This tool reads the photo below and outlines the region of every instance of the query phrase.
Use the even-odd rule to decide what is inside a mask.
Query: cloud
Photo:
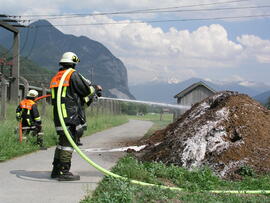
[[[253,58],[254,58],[260,63],[270,63],[270,40],[264,40],[259,38],[259,37],[252,35],[243,35],[239,37],[237,37],[237,41],[239,41],[244,47],[244,49],[243,56],[248,59]]]
[[[254,87],[258,85],[259,84],[258,82],[250,81],[245,80],[244,78],[238,75],[231,75],[231,76],[221,79],[223,80],[218,80],[206,78],[204,80],[211,82],[216,84],[223,85],[234,83],[236,83],[242,86],[249,87]]]
[[[218,13],[208,12],[185,12],[161,14],[143,15],[142,14],[129,16],[125,15],[121,16],[107,16],[103,15],[95,16],[89,16],[78,18],[66,18],[54,20],[49,20],[54,24],[72,24],[81,26],[57,27],[63,32],[79,36],[83,35],[100,42],[110,49],[113,54],[122,60],[128,69],[129,81],[132,83],[143,82],[157,78],[161,80],[182,80],[192,77],[201,77],[200,73],[205,72],[204,77],[208,77],[206,72],[212,72],[218,70],[220,72],[237,67],[244,63],[248,60],[253,62],[264,63],[270,63],[270,41],[262,39],[253,35],[244,35],[237,37],[236,41],[229,40],[227,31],[221,24],[214,24],[206,26],[201,26],[192,31],[188,30],[181,30],[173,26],[166,30],[145,22],[147,18],[156,19],[174,19],[182,17],[210,17]],[[152,1],[140,0],[136,1],[126,0],[93,0],[89,1],[53,0],[44,1],[24,0],[20,1],[10,0],[4,2],[0,0],[1,6],[0,11],[5,13],[20,14],[54,14],[77,13],[91,13],[95,11],[103,12],[137,10],[151,8],[174,7],[199,4],[194,0],[186,1],[170,0],[166,1],[158,0]],[[239,15],[254,14],[258,9],[233,10],[229,14],[225,12],[226,15]],[[240,3],[228,4],[226,7],[247,6],[247,3],[239,2]],[[257,1],[252,0],[248,2],[248,6],[259,5]],[[203,4],[213,3],[213,0],[204,0]],[[93,25],[96,23],[108,23],[105,25]],[[269,2],[265,0],[260,0],[261,4]],[[218,5],[213,5],[206,8],[214,8]],[[199,9],[202,7],[192,7],[192,9]],[[80,24],[93,24],[84,26]],[[216,1],[217,2],[225,2],[224,0]],[[224,11],[217,14],[223,15]],[[136,17],[140,17],[139,20],[135,20]]]
[[[105,12],[132,11],[136,10],[138,11],[148,9],[152,11],[151,9],[157,9],[159,13],[150,13],[152,14],[143,13],[127,15],[128,14],[117,15],[119,16],[133,19],[137,17],[144,19],[158,17],[172,17],[170,18],[179,17],[207,17],[243,15],[262,14],[266,12],[268,8],[253,8],[239,9],[226,10],[210,11],[212,10],[202,11],[202,9],[208,9],[229,7],[250,7],[260,5],[264,5],[269,2],[266,0],[262,0],[258,1],[254,0],[234,2],[229,0],[218,0],[214,2],[211,0],[198,1],[198,0],[181,1],[177,0],[151,0],[153,1],[145,0],[110,0],[112,1],[104,0],[95,0],[87,1],[79,0],[75,2],[71,0],[48,0],[44,1],[26,0],[22,0],[18,1],[14,0],[0,0],[1,5],[0,12],[22,15],[23,14],[53,14],[76,13],[91,13],[94,11]],[[178,12],[160,13],[161,10],[177,11]],[[188,10],[190,11],[183,12],[183,10]],[[189,10],[200,10],[198,11],[191,11]],[[168,8],[166,9],[160,9],[162,8]]]
[[[59,27],[63,32],[78,35],[84,35],[89,37],[102,43],[110,49],[114,55],[118,57],[124,62],[128,69],[130,77],[130,82],[138,81],[139,75],[144,72],[144,79],[158,77],[163,80],[167,80],[170,76],[178,80],[182,80],[189,76],[196,76],[196,70],[203,68],[219,68],[230,67],[238,61],[242,51],[242,45],[229,40],[227,32],[224,27],[218,24],[213,24],[209,26],[202,26],[192,32],[188,30],[178,30],[173,26],[166,32],[159,27],[155,27],[146,23],[133,23],[138,21],[127,20],[117,21],[105,16],[91,16],[80,20],[80,23],[110,23],[102,26],[93,26]],[[79,22],[74,19],[71,23],[69,19],[69,23],[75,24]],[[67,24],[66,18],[59,24]]]

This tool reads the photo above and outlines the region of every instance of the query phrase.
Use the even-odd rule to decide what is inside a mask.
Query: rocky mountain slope
[[[42,84],[49,84],[50,80],[54,76],[55,72],[46,69],[41,67],[37,64],[30,60],[24,57],[20,57],[20,75],[27,79],[30,85],[41,87]],[[12,56],[9,50],[1,46],[0,47],[0,58],[5,58],[5,61],[8,62],[12,59]],[[6,65],[0,64],[3,65],[3,73],[6,79],[8,79],[10,75],[10,66]]]
[[[270,96],[270,91],[265,91],[267,92],[264,92],[255,96],[254,99],[255,99],[261,103],[262,104],[267,104],[269,102]]]
[[[30,24],[30,28],[25,28],[21,29],[21,54],[34,62],[40,66],[56,72],[58,69],[58,63],[60,58],[64,52],[69,51],[75,52],[81,60],[77,67],[78,70],[87,78],[93,81],[94,83],[102,85],[106,96],[113,97],[129,98],[133,99],[134,97],[129,91],[127,77],[127,71],[123,63],[117,58],[104,46],[100,43],[83,36],[77,37],[73,35],[68,35],[61,32],[47,21],[43,20],[40,20]],[[1,31],[0,35],[2,36],[0,43],[7,47],[7,48],[12,46],[12,44],[6,44],[11,41],[12,35]]]

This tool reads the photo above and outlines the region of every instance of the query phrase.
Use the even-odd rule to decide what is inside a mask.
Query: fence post
[[[110,100],[105,100],[106,104],[105,102],[106,110],[106,114],[109,115],[110,113],[110,109],[108,108],[110,108],[109,104]]]
[[[97,100],[96,105],[96,111],[97,115],[96,115],[98,119],[99,111],[99,104]]]
[[[119,101],[118,103],[119,107],[119,115],[123,114],[122,113],[122,109],[121,106],[122,108],[121,104],[123,104]]]
[[[163,109],[161,109],[160,114],[160,121],[164,120],[163,119],[162,116],[163,118],[163,112],[164,114]]]
[[[46,112],[46,98],[44,99],[42,99],[42,116],[45,116]],[[42,88],[42,95],[46,95],[46,89],[44,84],[43,83],[41,84]]]
[[[109,100],[109,107],[110,111],[109,109],[111,115],[113,111],[112,100]]]
[[[112,115],[115,115],[115,100],[112,100]]]
[[[19,78],[20,78],[24,85],[24,94],[23,94],[21,99],[26,97],[27,94],[29,90],[29,83],[28,82],[24,77],[20,76]]]
[[[104,110],[104,100],[100,99],[99,101],[101,108],[101,115],[105,115]]]
[[[7,88],[8,82],[5,80],[3,76],[1,76],[1,108],[0,119],[2,120],[6,118],[6,104],[7,92]]]

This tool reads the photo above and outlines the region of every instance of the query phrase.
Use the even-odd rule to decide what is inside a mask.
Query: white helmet
[[[79,61],[80,63],[80,61],[76,54],[72,52],[65,52],[62,56],[62,57],[59,62],[60,64],[62,63],[66,63],[77,64]]]
[[[38,92],[35,90],[31,90],[27,93],[27,97],[37,97],[38,96]]]

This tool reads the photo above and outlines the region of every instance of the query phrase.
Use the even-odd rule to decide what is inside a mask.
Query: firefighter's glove
[[[103,96],[102,95],[102,87],[100,85],[96,85],[94,86],[96,93],[96,95],[99,97]]]
[[[93,101],[93,97],[88,96],[86,100],[85,101],[86,105],[89,106],[90,106]]]
[[[19,115],[17,115],[16,118],[17,121],[20,121],[21,120],[21,116]]]

